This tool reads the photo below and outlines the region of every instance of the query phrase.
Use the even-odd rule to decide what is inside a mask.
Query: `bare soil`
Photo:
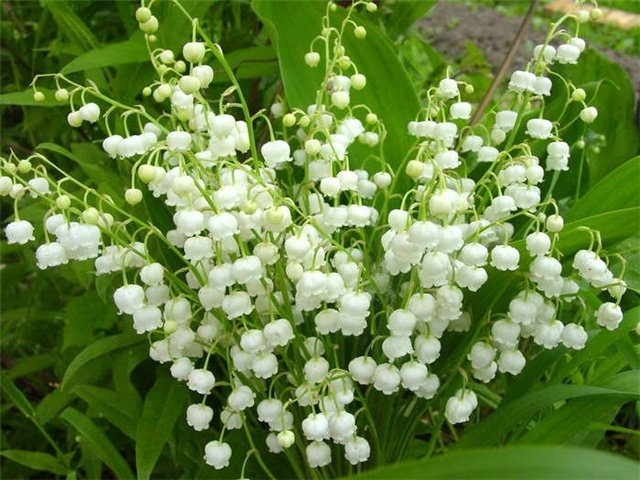
[[[483,51],[488,62],[496,72],[515,37],[523,18],[506,16],[494,10],[483,7],[471,8],[467,5],[440,0],[427,16],[419,21],[417,26],[436,49],[452,59],[458,59],[465,51],[466,42],[471,41]],[[628,56],[616,51],[594,46],[624,68],[628,73],[636,92],[636,99],[640,98],[640,58]],[[530,58],[533,47],[544,41],[545,32],[537,31],[530,24],[511,68],[522,68]]]

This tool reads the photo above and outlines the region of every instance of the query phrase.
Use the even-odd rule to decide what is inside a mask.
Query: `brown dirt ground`
[[[484,7],[471,8],[467,5],[440,0],[427,16],[418,22],[417,27],[438,51],[453,59],[459,58],[464,52],[466,42],[471,41],[481,49],[495,72],[498,68],[516,35],[522,21],[522,17],[510,17]],[[618,63],[627,71],[636,91],[636,99],[640,98],[640,58],[627,56],[617,51],[596,47],[601,51]],[[544,41],[545,35],[543,31],[536,31],[530,24],[511,68],[522,68],[530,57],[533,46]]]

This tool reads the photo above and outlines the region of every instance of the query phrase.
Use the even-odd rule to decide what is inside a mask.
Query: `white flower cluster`
[[[390,208],[389,190],[398,172],[358,168],[350,151],[355,143],[375,148],[386,133],[373,111],[359,119],[351,105],[367,78],[353,66],[338,36],[317,103],[282,115],[281,103],[271,108],[282,120],[284,135],[254,147],[253,125],[235,118],[222,100],[218,111],[200,94],[213,80],[213,69],[204,61],[210,53],[223,62],[222,53],[206,42],[185,43],[180,61],[170,50],[155,50],[154,63],[161,79],[144,91],[167,109],[157,120],[138,110],[131,111],[146,121],[139,134],[111,134],[101,143],[105,153],[118,161],[135,161],[139,181],[172,212],[173,227],[167,231],[146,230],[182,259],[185,269],[174,273],[149,253],[147,247],[111,215],[86,206],[75,218],[67,195],[54,197],[41,170],[26,182],[22,177],[34,169],[24,164],[4,163],[0,194],[19,199],[26,191],[49,198],[53,206],[45,221],[45,233],[56,238],[39,246],[36,255],[40,269],[94,257],[97,275],[134,269],[112,297],[120,313],[132,316],[135,331],[151,334],[150,358],[170,365],[171,375],[204,398],[186,409],[187,423],[196,431],[208,430],[216,413],[206,402],[213,389],[224,391],[227,401],[218,414],[223,434],[205,447],[205,461],[217,469],[228,466],[232,452],[222,435],[253,419],[268,428],[267,448],[277,454],[304,437],[309,467],[321,467],[332,462],[330,441],[342,447],[345,459],[353,465],[369,460],[371,449],[360,419],[364,395],[409,395],[428,400],[438,395],[442,376],[449,380],[457,372],[437,372],[433,365],[441,355],[441,340],[448,332],[481,331],[466,357],[473,378],[488,383],[499,372],[518,375],[526,364],[522,338],[548,349],[561,344],[573,349],[583,348],[588,337],[584,326],[559,320],[560,306],[580,296],[579,279],[610,294],[615,302],[604,303],[595,314],[597,324],[613,330],[623,318],[618,304],[626,285],[612,274],[598,249],[577,252],[571,273],[563,267],[556,244],[563,222],[552,200],[541,198],[545,170],[560,171],[569,168],[570,146],[559,137],[554,123],[537,117],[522,125],[518,105],[543,101],[551,93],[548,64],[576,62],[585,43],[573,37],[556,49],[548,44],[537,46],[529,70],[515,72],[509,84],[515,107],[494,112],[490,130],[461,128],[471,116],[472,105],[464,100],[458,81],[448,77],[428,91],[428,106],[407,128],[417,144],[403,172],[415,183],[399,205]],[[504,314],[470,311],[469,301],[495,273],[517,271],[526,279]],[[446,400],[444,414],[450,423],[468,422],[479,401],[467,383]],[[18,219],[4,228],[9,243],[23,244],[35,238],[32,224]],[[99,106],[90,102],[70,114],[71,126],[100,120]],[[151,36],[159,22],[143,7],[136,14],[142,30]],[[516,221],[527,220],[524,249],[513,244]],[[548,141],[543,163],[531,153],[529,141]],[[142,200],[142,193],[134,184],[124,197],[132,206]],[[321,56],[313,50],[304,57],[311,68],[319,64]],[[528,137],[522,144],[511,142],[518,132]],[[75,94],[60,90],[56,96],[65,101]],[[227,369],[213,372],[213,357]],[[355,36],[363,39],[367,31],[356,25]]]

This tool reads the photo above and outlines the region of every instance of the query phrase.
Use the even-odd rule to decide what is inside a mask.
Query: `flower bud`
[[[73,111],[68,114],[67,117],[68,124],[72,127],[80,127],[82,123],[83,119],[79,112],[77,111]]]
[[[151,34],[156,32],[158,28],[159,24],[158,20],[155,16],[151,15],[148,20],[144,22],[140,22],[139,25],[140,30],[144,32],[146,34]]]
[[[562,231],[564,224],[563,218],[559,215],[550,215],[546,220],[546,227],[549,232],[556,233]]]
[[[188,61],[192,63],[200,63],[203,59],[206,51],[204,43],[200,42],[187,42],[183,47],[183,57]]]
[[[136,20],[140,23],[145,23],[151,18],[152,14],[150,9],[145,7],[140,7],[136,10],[135,14]]]
[[[573,101],[580,102],[585,100],[586,96],[586,92],[581,88],[577,88],[572,92],[571,99]]]
[[[45,96],[43,92],[39,91],[35,91],[33,95],[33,100],[36,102],[42,102],[45,100]]]
[[[181,91],[186,94],[191,94],[196,92],[200,90],[201,86],[201,82],[196,76],[186,75],[181,77],[178,83]]]
[[[69,98],[69,94],[68,90],[64,88],[57,89],[54,95],[57,101],[62,102],[66,102]]]
[[[597,118],[598,114],[596,107],[590,106],[591,107],[587,107],[580,112],[580,119],[586,123],[591,123]]]
[[[135,205],[141,202],[143,197],[142,191],[138,189],[134,188],[130,188],[125,191],[125,200],[128,204],[133,205]]]
[[[280,446],[284,449],[291,447],[295,442],[295,433],[290,430],[283,430],[277,434],[277,439]]]
[[[288,113],[283,116],[283,125],[286,127],[292,127],[296,122],[296,118],[294,114],[292,113]]]
[[[366,36],[367,32],[365,28],[365,27],[358,25],[360,26],[355,27],[354,30],[354,36],[359,39],[364,39]]]
[[[351,85],[355,90],[360,90],[364,88],[366,84],[366,79],[365,75],[361,74],[355,74],[350,77]]]
[[[319,64],[320,60],[320,54],[316,52],[309,52],[305,55],[304,59],[306,64],[310,67],[315,67]]]

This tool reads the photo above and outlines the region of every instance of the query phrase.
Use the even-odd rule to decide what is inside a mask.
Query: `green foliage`
[[[354,478],[371,479],[407,478],[442,479],[477,478],[490,479],[504,479],[577,478],[594,480],[605,478],[622,480],[631,478],[637,474],[637,463],[614,455],[584,448],[548,446],[518,446],[514,445],[495,449],[481,448],[456,451],[433,459],[407,462],[373,471]]]
[[[590,244],[584,225],[597,229],[609,252],[621,252],[628,262],[629,306],[622,325],[615,332],[597,331],[583,351],[541,351],[516,379],[506,379],[494,390],[475,386],[484,404],[498,406],[494,413],[480,412],[477,424],[440,437],[435,433],[442,425],[420,405],[396,417],[391,401],[379,394],[370,410],[414,435],[401,439],[379,432],[388,456],[381,463],[401,462],[366,474],[358,478],[629,478],[638,471],[633,461],[596,450],[613,450],[607,432],[617,431],[632,445],[634,420],[619,420],[637,404],[640,361],[636,331],[640,285],[637,242],[640,196],[633,180],[640,174],[637,127],[633,117],[633,90],[623,70],[591,49],[580,64],[556,70],[558,74],[582,87],[601,114],[593,125],[572,124],[563,136],[572,141],[585,138],[586,149],[572,152],[572,161],[584,164],[558,176],[556,190],[563,193],[567,222],[559,244],[569,265],[572,253]],[[114,286],[122,281],[117,275],[94,278],[91,262],[65,266],[56,271],[37,272],[32,256],[2,241],[2,350],[3,478],[41,478],[43,474],[76,478],[210,478],[210,471],[201,470],[204,437],[183,426],[185,406],[193,401],[184,387],[169,376],[166,367],[148,363],[149,341],[131,332],[130,319],[120,321],[110,299]],[[68,132],[65,109],[54,99],[52,90],[42,88],[46,101],[35,103],[32,89],[27,89],[31,75],[59,71],[95,85],[133,105],[143,100],[139,90],[153,78],[145,45],[133,16],[136,6],[131,2],[45,1],[41,7],[34,2],[13,2],[18,22],[10,28],[3,23],[2,40],[10,45],[11,74],[2,71],[3,149],[37,150],[51,156],[55,164],[74,173],[74,178],[113,198],[117,208],[135,212],[137,218],[166,230],[172,219],[164,205],[146,192],[142,204],[131,208],[122,201],[122,191],[130,186],[129,161],[113,162],[92,139],[93,125]],[[283,92],[291,107],[304,108],[314,101],[323,73],[309,68],[301,61],[322,24],[323,2],[219,2],[195,0],[181,3],[221,43],[234,76],[251,94],[252,112],[267,107]],[[367,76],[368,88],[354,94],[355,101],[367,104],[383,120],[388,138],[381,153],[391,171],[402,173],[414,142],[405,129],[422,105],[416,88],[442,75],[449,65],[433,48],[414,37],[401,41],[410,25],[434,4],[430,2],[391,2],[372,19],[355,17],[367,30],[366,42],[345,35],[351,58]],[[157,44],[179,51],[192,30],[189,21],[171,2],[157,2],[157,14],[162,21]],[[498,274],[484,286],[471,308],[483,312],[504,303],[517,287]],[[454,339],[436,365],[453,371],[464,359],[475,336]],[[483,56],[470,44],[462,66],[480,69],[472,81],[488,87]],[[576,116],[576,109],[560,112],[568,94],[558,80],[546,114]],[[295,475],[280,457],[265,455],[271,469],[283,478]],[[20,209],[20,217],[37,223],[45,213],[36,203]],[[378,159],[355,149],[353,167],[367,168]],[[168,265],[177,264],[169,250],[152,240],[149,245]],[[217,68],[213,96],[228,87],[229,74]],[[250,477],[263,475],[255,455],[247,460],[246,472]],[[12,203],[2,198],[3,223],[11,219]],[[455,390],[457,385],[446,383],[433,405]],[[229,437],[239,452],[246,442],[240,432]],[[233,458],[232,470],[239,476],[244,458]],[[213,398],[216,415],[225,407],[222,398]],[[408,183],[397,183],[395,193],[405,194]],[[36,25],[25,24],[26,18],[39,18]],[[207,432],[207,441],[220,432]],[[16,42],[13,31],[25,37]],[[514,245],[524,252],[523,240]]]

